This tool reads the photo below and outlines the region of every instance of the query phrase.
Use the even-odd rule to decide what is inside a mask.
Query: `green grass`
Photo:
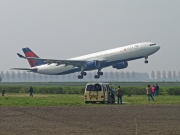
[[[35,94],[34,97],[29,97],[28,93],[26,94],[19,94],[5,93],[7,94],[3,97],[0,97],[0,106],[60,106],[65,105],[63,106],[69,105],[73,106],[74,105],[83,105],[84,103],[83,95],[69,94]]]
[[[180,96],[170,95],[161,95],[157,97],[155,96],[154,98],[153,96],[154,100],[153,102],[152,99],[149,101],[148,102],[148,98],[147,95],[133,95],[130,97],[124,96],[123,98],[123,102],[127,102],[127,104],[135,105],[146,104],[180,104]]]
[[[83,95],[75,94],[35,94],[34,97],[29,97],[28,93],[19,94],[7,93],[6,93],[4,97],[0,97],[0,106],[86,106],[84,105],[89,106],[94,105],[100,106],[104,104],[87,104],[87,105],[84,103],[84,99]],[[125,105],[132,105],[151,104],[180,104],[180,96],[161,95],[157,97],[154,97],[155,101],[153,102],[152,100],[149,102],[146,95],[132,95],[131,97],[127,97],[126,95],[124,96],[123,97],[123,102],[125,102]]]

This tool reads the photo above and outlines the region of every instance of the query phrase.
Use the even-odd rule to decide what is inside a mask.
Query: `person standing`
[[[111,102],[114,103],[115,103],[115,96],[114,95],[115,91],[113,87],[112,86],[110,94],[111,98]]]
[[[158,84],[156,84],[155,89],[155,96],[158,96],[159,94],[159,88]]]
[[[153,84],[152,90],[152,94],[154,97],[155,93],[155,86]]]
[[[154,102],[154,99],[152,95],[152,89],[149,84],[146,89],[146,93],[148,97],[148,101],[150,101],[150,97]]]
[[[122,100],[123,92],[121,88],[120,87],[119,85],[116,91],[118,99],[118,104],[122,104]]]
[[[2,96],[4,96],[5,91],[2,87],[2,91],[0,92],[2,92]]]
[[[31,85],[29,89],[30,97],[33,97],[33,89]]]

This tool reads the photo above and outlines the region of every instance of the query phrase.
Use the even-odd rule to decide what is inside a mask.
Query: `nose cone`
[[[161,48],[159,47],[161,46],[157,45],[156,46],[157,51]]]

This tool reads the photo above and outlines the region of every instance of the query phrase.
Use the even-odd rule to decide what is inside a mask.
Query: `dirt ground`
[[[153,135],[180,135],[180,105],[140,105],[136,106],[118,105],[103,105],[101,106],[71,106],[49,107],[0,107],[0,134],[3,135],[60,135],[66,134],[77,135],[81,134],[84,135],[121,135],[144,135],[148,134]]]

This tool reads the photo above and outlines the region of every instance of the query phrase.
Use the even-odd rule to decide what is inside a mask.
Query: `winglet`
[[[27,58],[22,55],[18,53],[16,54],[21,58]]]

